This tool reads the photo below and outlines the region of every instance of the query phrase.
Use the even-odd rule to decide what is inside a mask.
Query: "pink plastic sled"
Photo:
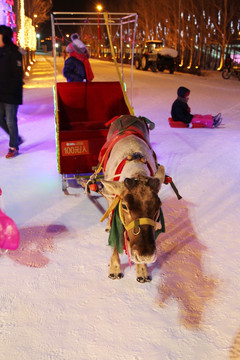
[[[9,250],[16,250],[19,246],[19,232],[17,227],[13,220],[9,217],[1,210],[0,211],[0,249]],[[2,193],[1,189],[0,188],[0,197]]]
[[[188,125],[184,123],[179,121],[174,121],[171,117],[169,118],[168,119],[168,120],[170,127],[177,128],[187,128],[188,126]],[[192,128],[201,128],[206,127],[202,124],[192,124]]]

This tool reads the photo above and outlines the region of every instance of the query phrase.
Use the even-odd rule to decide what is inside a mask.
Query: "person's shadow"
[[[67,228],[63,225],[58,225],[54,224],[56,225],[42,226],[25,227],[19,229],[20,237],[20,244],[18,249],[13,251],[8,251],[6,255],[11,258],[15,262],[25,266],[33,267],[37,268],[41,268],[47,265],[50,261],[46,253],[54,251],[55,247],[54,241],[57,236],[63,232],[67,232]]]
[[[187,202],[183,200],[179,201],[176,199],[170,199],[165,202],[162,208],[163,210],[166,228],[166,232],[159,235],[157,239],[158,263],[160,263],[161,277],[162,281],[158,288],[158,302],[161,307],[169,300],[173,299],[178,302],[180,315],[180,321],[185,327],[192,328],[196,328],[200,326],[203,312],[207,302],[213,297],[216,284],[216,280],[205,272],[203,264],[203,252],[208,249],[198,239],[195,233],[188,214]]]

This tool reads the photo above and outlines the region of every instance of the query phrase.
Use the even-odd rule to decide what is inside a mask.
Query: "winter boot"
[[[17,156],[18,154],[18,150],[17,150],[14,148],[9,148],[9,150],[6,156],[6,158],[12,158]]]
[[[214,120],[213,126],[216,127],[217,127],[221,124],[222,120],[222,118],[221,116],[218,120]]]
[[[214,122],[213,121],[213,126],[217,125],[215,124],[218,123],[219,119],[222,119],[221,114],[220,112],[219,114],[218,114],[215,116],[213,116]]]

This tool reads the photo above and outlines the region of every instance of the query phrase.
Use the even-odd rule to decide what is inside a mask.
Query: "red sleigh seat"
[[[169,116],[168,120],[170,127],[177,128],[188,128],[188,125],[184,123],[179,121],[175,121],[170,117]],[[192,128],[201,128],[206,127],[202,124],[192,124]]]
[[[58,170],[60,174],[68,174],[91,173],[94,166],[98,165],[98,156],[99,152],[106,140],[108,130],[104,124],[115,116],[129,114],[129,110],[126,104],[121,87],[119,82],[64,82],[56,84],[56,99],[58,106],[58,112],[55,110],[56,122],[56,138],[57,152]]]

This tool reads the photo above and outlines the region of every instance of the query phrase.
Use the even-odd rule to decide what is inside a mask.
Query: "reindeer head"
[[[159,214],[161,203],[158,194],[165,175],[164,167],[160,166],[155,176],[153,177],[137,176],[133,178],[127,178],[122,182],[107,181],[103,180],[102,182],[105,190],[109,194],[119,195],[121,199],[119,212],[123,223],[127,231],[128,244],[132,260],[136,263],[153,263],[156,259],[155,232],[154,226]]]

